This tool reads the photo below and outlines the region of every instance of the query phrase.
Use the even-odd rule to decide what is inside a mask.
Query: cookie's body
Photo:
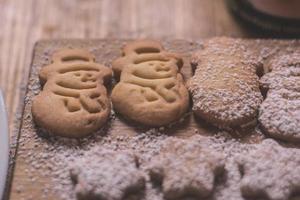
[[[237,127],[254,122],[256,118],[259,106],[262,100],[262,96],[259,89],[258,77],[256,74],[256,68],[259,63],[252,59],[251,58],[251,52],[248,52],[247,48],[238,39],[220,38],[216,38],[208,41],[206,45],[205,43],[204,49],[194,54],[192,64],[197,66],[197,68],[194,75],[189,82],[189,90],[191,91],[194,105],[193,106],[193,110],[196,115],[217,126],[223,128]]]
[[[165,125],[180,118],[184,112],[188,109],[189,97],[187,89],[185,88],[183,78],[179,71],[182,64],[182,60],[173,54],[165,52],[159,43],[151,41],[138,41],[127,45],[124,49],[124,57],[117,59],[113,64],[113,69],[116,76],[120,76],[120,81],[115,87],[112,92],[112,102],[115,110],[127,118],[145,125],[154,126],[158,126]]]
[[[95,131],[101,127],[108,118],[110,111],[110,103],[108,98],[106,89],[103,84],[105,80],[111,77],[111,70],[94,62],[94,58],[90,53],[83,50],[66,49],[56,52],[53,57],[53,63],[43,68],[40,72],[40,80],[44,85],[42,92],[34,98],[32,106],[32,112],[36,124],[44,128],[57,135],[68,137],[83,137]]]

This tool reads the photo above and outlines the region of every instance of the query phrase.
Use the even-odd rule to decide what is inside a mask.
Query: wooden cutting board
[[[39,69],[51,62],[51,56],[56,50],[67,47],[76,48],[83,48],[88,50],[96,56],[96,61],[110,67],[113,60],[121,56],[121,47],[130,40],[108,39],[103,40],[61,40],[41,41],[37,43],[34,49],[30,74],[27,81],[23,84],[27,84],[24,107],[21,112],[22,118],[18,141],[17,154],[15,158],[11,158],[15,161],[15,166],[12,171],[13,175],[9,183],[9,189],[7,193],[12,200],[31,199],[59,199],[58,195],[53,191],[48,191],[45,195],[45,188],[49,188],[49,183],[51,186],[51,170],[47,171],[36,166],[46,164],[41,161],[29,162],[29,158],[34,158],[35,154],[41,151],[45,151],[44,144],[52,139],[51,138],[40,136],[39,131],[34,125],[31,114],[31,104],[32,98],[41,91],[38,76]],[[265,64],[264,71],[268,71],[268,63],[271,58],[285,52],[287,52],[294,48],[300,48],[299,41],[259,40],[244,40],[245,48],[251,48],[254,54]],[[195,134],[200,134],[212,137],[220,131],[199,119],[195,119],[190,109],[183,119],[169,127],[164,128],[165,134],[181,137],[188,137]],[[182,72],[186,80],[192,76],[192,69],[190,65],[191,53],[201,49],[203,40],[196,41],[174,40],[164,40],[163,43],[166,49],[170,51],[182,54],[184,61],[184,65]],[[149,129],[127,121],[117,114],[110,120],[110,128],[106,130],[106,134],[111,135],[125,135],[134,136]],[[255,130],[251,130],[243,130],[237,131],[228,136],[240,139],[241,142],[257,142],[264,137]],[[35,165],[34,170],[32,170],[32,165]]]

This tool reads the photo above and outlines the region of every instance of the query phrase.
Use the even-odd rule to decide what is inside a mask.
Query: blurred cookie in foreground
[[[192,95],[193,103],[193,110],[195,115],[218,127],[227,129],[252,126],[256,124],[256,118],[258,113],[258,109],[263,99],[259,87],[259,79],[255,72],[260,64],[249,49],[243,39],[219,38],[214,38],[209,40],[204,44],[204,48],[193,55],[192,63],[196,68],[194,76],[189,80],[188,87]]]
[[[78,200],[96,199],[107,200],[122,200],[129,196],[142,196],[145,186],[145,179],[142,173],[138,167],[138,158],[130,151],[119,151],[119,152],[96,147],[91,151],[86,153],[72,164],[75,166],[70,166],[70,177],[74,185],[74,191]],[[89,158],[94,158],[93,160]]]
[[[279,145],[278,143],[271,139],[267,139],[260,144],[256,144],[257,148],[246,155],[240,156],[237,160],[242,177],[240,185],[241,191],[244,197],[251,199],[259,199],[282,200],[290,200],[295,198],[291,197],[297,196],[295,199],[299,199],[300,191],[300,150],[296,148],[285,148]]]
[[[183,199],[187,197],[203,198],[212,194],[215,187],[215,179],[225,171],[225,160],[223,155],[209,148],[205,143],[201,144],[197,140],[206,139],[199,136],[195,136],[190,140],[184,140],[176,138],[169,138],[165,141],[161,150],[161,153],[153,158],[148,169],[150,176],[153,182],[160,183],[165,199]]]

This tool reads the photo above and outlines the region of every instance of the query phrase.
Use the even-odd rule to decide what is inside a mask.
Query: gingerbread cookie
[[[95,57],[86,50],[78,49],[64,49],[56,52],[52,58],[52,64],[43,67],[39,73],[40,81],[43,85],[43,89],[40,94],[35,97],[32,104],[32,114],[37,125],[42,127],[57,135],[68,137],[83,137],[97,130],[105,123],[109,116],[110,112],[110,103],[108,98],[106,89],[103,84],[111,78],[112,73],[110,69],[102,65],[95,63]]]
[[[267,92],[267,96],[265,100],[262,104],[259,111],[259,120],[262,127],[266,134],[267,134],[271,137],[293,142],[300,142],[300,53],[294,53],[292,54],[279,56],[272,60],[270,66],[272,71],[261,78],[261,87]]]
[[[70,169],[70,175],[75,187],[75,192],[78,200],[84,200],[90,199],[113,200],[122,200],[131,195],[133,196],[143,195],[141,194],[145,187],[145,180],[143,174],[138,167],[137,159],[131,152],[116,152],[104,149],[100,150],[96,147],[95,151],[88,152],[80,159],[76,161],[74,166]],[[91,160],[90,157],[97,155],[97,159]]]
[[[162,190],[166,199],[179,199],[190,196],[193,196],[197,198],[203,198],[209,196],[212,192],[214,188],[214,179],[224,171],[225,161],[222,155],[204,146],[200,143],[196,142],[196,139],[185,140],[173,138],[168,138],[163,146],[160,154],[152,159],[148,169],[150,176],[154,182],[159,182],[162,186]]]
[[[122,51],[124,56],[113,62],[113,68],[114,74],[121,80],[114,88],[112,92],[112,102],[115,110],[127,118],[145,125],[154,126],[158,126],[165,125],[180,118],[187,110],[189,105],[189,95],[187,90],[184,85],[184,80],[179,71],[183,64],[182,59],[174,54],[166,52],[159,42],[147,40],[137,41],[127,44]]]
[[[267,139],[262,142],[257,148],[248,154],[237,158],[242,176],[241,184],[240,185],[243,196],[253,199],[287,200],[291,198],[291,196],[300,192],[300,150],[295,148],[286,148],[282,147],[272,139]]]
[[[196,115],[217,126],[223,128],[242,127],[251,124],[255,124],[259,106],[262,101],[262,96],[259,87],[258,77],[256,74],[257,67],[261,64],[259,62],[252,58],[252,54],[247,48],[242,40],[222,37],[223,38],[215,38],[210,40],[204,45],[204,49],[194,54],[192,61],[192,65],[197,67],[194,75],[189,82],[189,89],[192,95],[193,103],[193,110]]]

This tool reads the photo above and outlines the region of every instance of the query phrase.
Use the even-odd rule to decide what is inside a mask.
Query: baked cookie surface
[[[112,73],[110,69],[94,62],[94,56],[87,51],[80,49],[62,49],[53,54],[52,60],[52,64],[46,66],[42,68],[39,74],[40,81],[43,86],[42,92],[33,99],[32,108],[32,113],[36,124],[41,127],[57,135],[68,137],[83,137],[97,130],[105,123],[110,113],[110,104],[104,84],[111,77]]]
[[[189,105],[189,95],[184,83],[183,76],[179,73],[183,63],[181,58],[175,54],[171,53],[165,51],[160,43],[152,40],[142,40],[140,41],[135,41],[126,45],[123,50],[123,54],[124,56],[114,61],[112,65],[115,76],[121,80],[119,81],[112,91],[112,102],[115,110],[127,118],[133,121],[138,122],[144,125],[153,126],[162,126],[179,119],[187,110]]]
[[[242,40],[222,37],[208,40],[204,45],[204,49],[195,53],[192,59],[192,63],[196,68],[194,76],[189,81],[188,87],[192,95],[193,103],[193,110],[196,115],[219,127],[235,127],[244,125],[255,122],[259,106],[262,101],[262,96],[259,87],[258,77],[256,74],[256,70],[260,63],[255,59]]]
[[[266,133],[271,137],[292,142],[300,142],[300,53],[293,53],[279,56],[271,61],[270,65],[272,71],[263,76],[260,81],[262,88],[267,91],[266,98],[260,107],[259,114],[259,122]]]

